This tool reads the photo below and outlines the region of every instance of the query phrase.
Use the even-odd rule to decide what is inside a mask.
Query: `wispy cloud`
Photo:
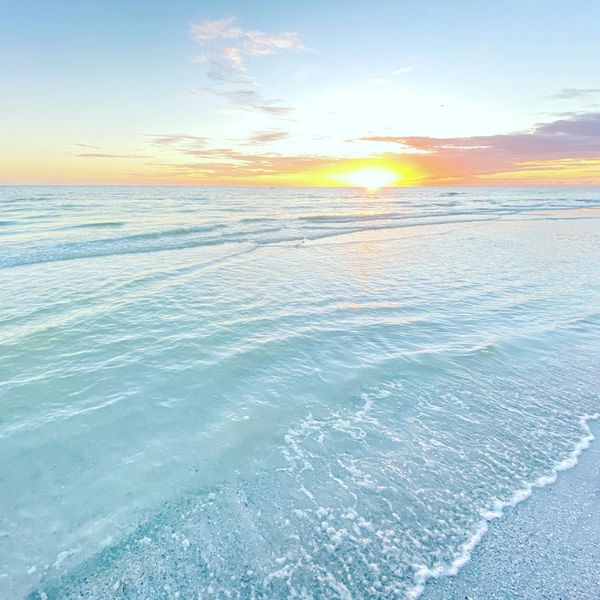
[[[235,18],[229,17],[224,19],[211,21],[205,21],[192,25],[192,38],[204,49],[200,57],[218,54],[235,67],[240,67],[243,61],[244,56],[266,56],[289,50],[296,51],[308,51],[296,32],[285,32],[277,34],[270,34],[257,30],[245,30],[237,25]]]
[[[256,78],[248,74],[246,64],[249,57],[263,57],[289,51],[301,52],[308,50],[297,33],[287,32],[272,34],[257,30],[246,30],[239,26],[233,16],[221,20],[205,21],[192,25],[192,37],[199,47],[200,51],[196,58],[197,61],[206,65],[205,75],[212,85],[200,88],[195,91],[206,92],[226,98],[237,106],[275,116],[285,115],[290,110],[277,102],[267,98],[257,90],[260,86]]]
[[[572,152],[581,157],[580,153],[593,154],[600,152],[600,113],[584,113],[572,117],[545,123],[538,123],[530,131],[496,135],[444,138],[405,136],[367,136],[360,139],[364,141],[399,143],[406,147],[428,152],[439,152],[445,150],[470,151],[477,150],[514,157],[525,155],[540,154],[547,156],[563,156]]]
[[[293,110],[289,107],[281,105],[278,100],[267,99],[255,89],[241,88],[225,89],[207,86],[191,90],[193,94],[197,95],[208,94],[220,97],[225,98],[242,110],[247,111],[254,111],[273,116],[283,117],[288,115]]]
[[[185,134],[147,134],[145,136],[152,145],[159,146],[170,146],[179,144],[183,142],[196,145],[203,145],[207,144],[208,140],[207,138],[200,136]]]
[[[89,158],[112,159],[144,159],[151,158],[147,155],[129,154],[98,153],[79,153],[74,155],[81,158]]]
[[[300,175],[313,171],[331,168],[340,163],[342,159],[320,155],[285,155],[277,153],[263,153],[259,154],[239,152],[229,149],[215,149],[200,153],[196,162],[166,163],[152,163],[157,178],[185,176],[183,177],[202,181],[235,183],[254,182],[287,176]]]
[[[208,143],[194,144],[195,136],[184,134],[165,136],[166,143],[157,145],[169,150],[169,160],[156,159],[150,165],[155,180],[188,180],[197,182],[233,184],[287,182],[312,182],[306,174],[315,173],[322,178],[324,173],[351,168],[355,161],[383,162],[387,165],[395,164],[416,182],[427,183],[525,182],[530,181],[600,183],[600,113],[579,113],[535,125],[528,131],[483,136],[439,137],[391,135],[369,135],[354,141],[370,142],[364,155],[353,151],[352,157],[334,156],[315,153],[293,155],[270,151],[269,144],[287,139],[290,135],[280,128],[252,132],[245,141],[232,146],[211,147]]]
[[[285,131],[281,130],[270,130],[262,132],[256,132],[249,137],[246,144],[253,145],[260,145],[284,140],[289,138],[289,133]]]
[[[389,85],[397,83],[399,76],[404,75],[413,71],[413,67],[409,65],[405,65],[384,73],[380,72],[365,79],[365,84],[381,86],[384,85]]]
[[[531,170],[533,163],[537,165],[553,163],[553,169],[560,169],[562,161],[594,159],[600,158],[600,112],[594,113],[583,113],[549,122],[536,124],[530,131],[484,136],[454,137],[446,138],[407,136],[365,136],[361,141],[400,145],[400,152],[390,151],[387,155],[400,162],[413,164],[426,172],[438,174],[439,178],[452,177],[462,181],[506,171],[514,172]],[[561,166],[565,168],[569,165],[568,161]]]
[[[96,145],[84,143],[73,143],[73,146],[82,147],[80,148],[99,149],[97,150],[101,149],[101,147]]]
[[[600,94],[600,88],[563,88],[556,93],[550,96],[550,98],[565,100],[595,100]]]

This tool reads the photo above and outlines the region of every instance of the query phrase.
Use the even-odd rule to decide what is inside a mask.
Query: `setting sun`
[[[373,167],[371,168],[365,168],[343,174],[340,178],[345,184],[364,188],[368,190],[377,190],[383,187],[394,185],[398,180],[398,175],[394,172],[388,169],[379,167]]]

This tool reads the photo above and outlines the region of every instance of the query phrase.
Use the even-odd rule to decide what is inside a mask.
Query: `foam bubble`
[[[579,417],[580,426],[583,432],[581,437],[574,446],[569,456],[556,463],[551,470],[550,474],[542,476],[518,490],[506,501],[494,500],[492,509],[483,509],[479,512],[483,518],[478,524],[471,536],[460,548],[454,560],[449,564],[439,564],[431,568],[424,565],[415,565],[414,586],[407,591],[406,598],[410,600],[418,598],[422,593],[428,580],[433,579],[455,576],[461,568],[467,564],[473,551],[488,529],[488,521],[501,517],[506,508],[513,507],[527,499],[532,495],[534,488],[542,488],[555,482],[559,473],[577,465],[579,456],[590,444],[594,440],[594,436],[589,427],[588,421],[600,419],[600,412]]]

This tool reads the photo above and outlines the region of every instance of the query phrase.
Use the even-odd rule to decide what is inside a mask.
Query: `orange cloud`
[[[496,135],[446,138],[406,136],[367,136],[360,140],[399,146],[399,152],[389,152],[384,155],[390,159],[419,166],[428,176],[429,183],[449,181],[460,183],[472,183],[482,180],[494,180],[506,182],[539,182],[548,176],[552,182],[572,182],[580,175],[586,177],[585,182],[600,183],[600,171],[596,168],[600,157],[600,113],[574,114],[555,121],[535,125],[530,131]]]
[[[11,176],[4,182],[59,183],[64,182],[205,184],[220,185],[341,185],[350,171],[360,169],[385,169],[393,173],[398,185],[487,184],[600,184],[600,113],[579,113],[536,125],[529,131],[495,135],[445,138],[409,136],[368,136],[350,143],[342,142],[341,148],[356,147],[351,144],[366,142],[382,145],[382,152],[336,156],[322,153],[265,152],[262,147],[276,141],[293,150],[293,139],[290,133],[279,129],[269,129],[252,133],[229,146],[212,147],[209,138],[185,133],[145,135],[141,141],[145,143],[144,151],[138,153],[135,145],[130,147],[133,152],[111,153],[91,144],[77,144],[90,152],[67,152],[62,156],[22,156],[0,157],[0,169]]]

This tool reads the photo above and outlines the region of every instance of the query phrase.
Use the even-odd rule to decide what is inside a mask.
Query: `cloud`
[[[257,30],[246,30],[240,27],[232,16],[221,20],[205,21],[192,25],[192,38],[201,49],[196,61],[206,65],[205,75],[213,85],[209,88],[205,87],[204,90],[228,99],[238,106],[276,116],[286,114],[288,109],[263,96],[256,88],[260,87],[256,79],[247,74],[246,62],[249,57],[263,57],[290,51],[299,52],[308,51],[297,33],[287,32],[272,34]]]
[[[483,136],[443,138],[408,136],[370,136],[359,138],[363,141],[397,143],[409,148],[431,153],[439,153],[447,151],[488,153],[497,156],[517,157],[534,155],[548,157],[564,156],[572,154],[579,156],[600,153],[600,113],[584,113],[547,123],[538,123],[529,131]]]
[[[563,88],[556,93],[550,96],[550,98],[565,100],[591,100],[596,98],[600,93],[600,88]]]
[[[309,154],[291,155],[268,151],[268,144],[288,138],[288,132],[278,129],[251,132],[245,144],[214,148],[206,144],[194,144],[195,136],[184,134],[165,136],[169,140],[162,146],[179,155],[178,159],[151,163],[153,180],[187,180],[206,183],[248,184],[290,182],[301,184],[327,181],[326,174],[352,168],[361,163],[394,165],[415,183],[435,184],[446,183],[522,183],[533,182],[558,183],[600,183],[600,112],[575,114],[537,124],[527,131],[482,136],[442,137],[387,135],[371,135],[353,141],[367,141],[372,145],[361,157],[356,151],[349,157]]]
[[[268,131],[260,132],[256,132],[247,139],[247,144],[252,145],[258,145],[270,143],[283,140],[289,138],[289,134],[285,131],[281,130],[270,130]]]
[[[127,154],[100,153],[79,153],[74,155],[81,158],[91,158],[114,159],[134,159],[151,158],[147,155]]]
[[[197,95],[206,93],[220,97],[225,98],[235,105],[244,110],[260,112],[268,115],[277,116],[286,116],[293,110],[289,107],[280,105],[277,100],[268,99],[254,89],[243,88],[227,89],[223,89],[206,86],[191,91]]]
[[[200,43],[206,43],[218,40],[227,40],[238,39],[243,36],[243,31],[238,27],[234,25],[235,20],[232,16],[221,20],[205,21],[192,25],[193,38]]]
[[[84,143],[73,143],[74,146],[85,148],[94,149],[101,149],[101,147],[100,146]]]
[[[229,17],[224,19],[211,21],[205,21],[192,25],[192,37],[201,47],[206,48],[209,53],[214,52],[215,46],[221,46],[222,55],[231,59],[234,64],[240,64],[243,55],[258,56],[266,56],[289,50],[296,51],[307,51],[308,49],[302,42],[298,34],[294,32],[285,32],[278,34],[270,34],[257,30],[244,30],[236,24],[235,18]]]
[[[407,65],[392,70],[392,71],[387,73],[383,76],[379,75],[375,75],[366,79],[366,84],[377,85],[385,85],[394,83],[394,78],[400,75],[408,73],[413,71],[413,67]]]
[[[247,57],[261,57],[273,55],[285,51],[307,51],[298,34],[291,32],[286,32],[278,34],[270,34],[257,30],[245,30],[236,25],[233,16],[225,19],[202,22],[192,25],[192,37],[202,50],[195,60],[208,64],[207,75],[209,79],[216,81],[225,81],[255,83],[253,79],[243,74],[246,69],[245,63]]]
[[[241,152],[229,149],[215,149],[194,153],[199,160],[192,162],[170,163],[157,163],[152,165],[156,172],[157,179],[167,176],[183,176],[207,181],[228,182],[256,182],[262,179],[277,178],[282,176],[299,175],[309,172],[331,168],[340,163],[342,159],[319,155],[285,155],[277,153],[266,153],[258,154]]]
[[[275,152],[257,152],[247,151],[244,147],[266,145],[289,137],[288,132],[278,129],[253,132],[239,150],[231,146],[217,147],[200,147],[189,144],[187,140],[195,136],[184,134],[170,136],[167,144],[161,146],[179,154],[182,160],[165,162],[155,161],[147,163],[151,170],[148,179],[158,181],[181,179],[217,183],[249,183],[273,179],[320,169],[337,164],[341,159],[318,154],[298,155],[288,155]]]
[[[582,113],[553,121],[534,125],[530,131],[483,136],[455,137],[444,138],[408,136],[367,136],[359,139],[363,141],[400,145],[399,152],[389,151],[384,155],[397,161],[412,165],[439,178],[450,177],[460,180],[468,180],[497,173],[531,170],[531,165],[552,164],[554,170],[567,169],[572,163],[559,161],[573,161],[600,158],[600,112],[594,113]]]
[[[535,134],[541,135],[561,136],[562,138],[581,142],[585,140],[587,144],[593,143],[595,148],[600,147],[600,112],[594,113],[581,113],[575,116],[568,118],[564,118],[550,123],[538,124],[535,129]]]
[[[302,42],[298,34],[291,32],[287,32],[277,35],[271,35],[258,31],[250,31],[245,33],[246,41],[244,47],[248,54],[255,56],[265,56],[288,50],[295,51],[307,51],[309,50]]]
[[[208,139],[204,137],[185,134],[145,134],[150,144],[157,146],[168,146],[177,145],[183,142],[198,145],[205,145],[208,143]]]

